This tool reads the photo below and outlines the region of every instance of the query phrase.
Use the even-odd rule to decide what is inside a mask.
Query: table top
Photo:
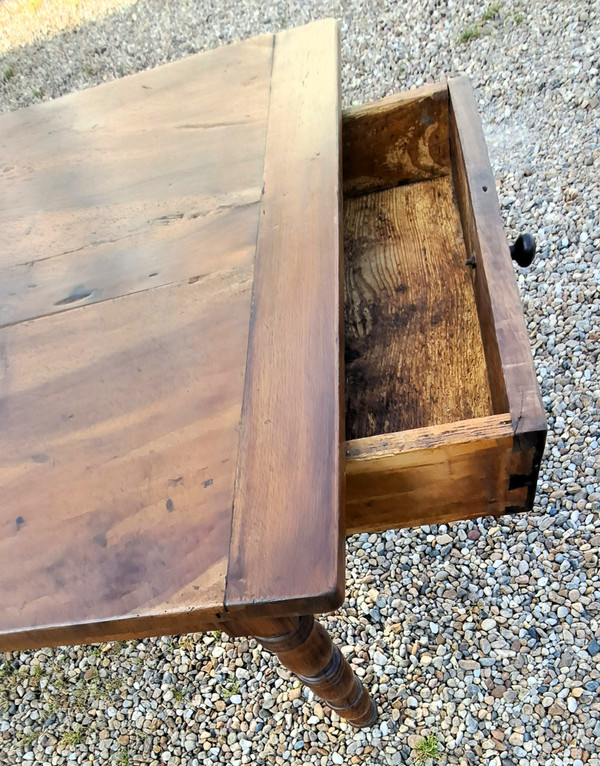
[[[225,619],[324,611],[338,606],[343,594],[343,551],[340,365],[340,121],[337,23],[329,20],[223,48],[0,117],[0,268],[0,650],[200,630]]]

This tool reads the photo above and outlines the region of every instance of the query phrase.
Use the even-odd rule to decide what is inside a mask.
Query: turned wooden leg
[[[257,641],[268,650],[275,653],[284,666],[293,672],[307,686],[341,716],[358,728],[373,725],[376,717],[376,708],[368,693],[322,625],[314,620],[312,614],[298,618],[277,620],[269,619],[252,621],[252,632]]]

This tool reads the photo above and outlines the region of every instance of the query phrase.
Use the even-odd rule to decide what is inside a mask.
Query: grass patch
[[[239,691],[239,683],[232,673],[229,678],[228,684],[229,684],[228,688],[221,686],[219,688],[222,695],[225,699],[229,699]]]
[[[493,2],[484,12],[481,18],[483,22],[489,21],[495,18],[499,13],[501,5],[500,2]]]
[[[109,696],[113,697],[115,693],[121,689],[121,683],[119,679],[113,677],[113,678],[107,678],[102,687],[98,689],[99,695],[104,697]]]
[[[33,692],[46,714],[50,715],[60,710],[66,712],[70,711],[85,712],[91,708],[95,700],[104,700],[112,702],[120,697],[125,686],[123,677],[113,676],[106,678],[100,676],[97,668],[93,666],[88,678],[69,679],[65,675],[65,668],[57,659],[49,665],[35,664],[31,666],[23,665],[17,668],[0,660],[0,711],[4,712],[17,694],[17,689],[21,684],[26,692]]]
[[[44,94],[44,90],[41,88],[37,89],[33,89],[33,95],[34,97],[39,99],[43,98]]]
[[[61,738],[60,742],[63,746],[71,748],[75,747],[83,742],[83,736],[81,727],[77,727],[72,730],[65,733],[65,735]]]
[[[462,33],[460,37],[461,42],[466,43],[481,36],[483,34],[490,34],[491,29],[488,23],[498,18],[501,6],[501,2],[494,2],[489,5],[475,24],[466,28]]]
[[[69,701],[75,710],[81,712],[85,712],[89,706],[89,689],[85,686],[84,682],[79,682],[71,692]]]
[[[439,745],[437,737],[434,733],[422,739],[416,746],[415,749],[416,754],[415,758],[418,764],[426,764],[430,762],[435,762],[439,757]]]
[[[514,20],[516,24],[520,24],[524,21],[524,17],[523,14],[519,13],[516,13],[514,17]]]
[[[4,70],[4,75],[3,73],[4,80],[8,82],[9,80],[13,78],[15,73],[13,67],[9,67]]]
[[[477,27],[467,27],[462,33],[460,39],[463,42],[468,42],[472,39],[475,39],[479,37],[482,31]]]
[[[19,747],[28,746],[32,744],[36,741],[40,734],[40,732],[33,731],[23,735],[18,739],[17,746]]]

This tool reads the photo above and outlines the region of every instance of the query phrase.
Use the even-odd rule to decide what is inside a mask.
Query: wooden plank
[[[167,223],[151,232],[143,231],[118,244],[110,242],[93,246],[90,253],[78,252],[4,269],[0,289],[0,327],[125,295],[187,280],[194,282],[208,277],[235,264],[241,254],[254,251],[259,208],[258,196],[260,192],[257,187],[247,201],[206,212],[200,217],[179,212],[174,214],[175,223]],[[181,211],[188,205],[176,205]]]
[[[509,410],[513,424],[515,452],[530,452],[531,461],[520,479],[528,488],[526,503],[514,509],[530,509],[533,503],[539,468],[544,448],[547,426],[532,359],[529,340],[502,221],[492,172],[472,90],[467,77],[449,80],[450,106],[450,135],[453,176],[468,252],[475,256],[474,287],[488,368],[491,394],[495,412]]]
[[[0,329],[1,372],[0,387],[0,581],[2,585],[2,608],[0,612],[0,650],[169,632],[176,633],[212,624],[222,609],[228,553],[251,297],[252,259],[248,252],[228,274],[220,273],[202,282],[167,287]]]
[[[348,197],[389,188],[405,183],[424,180],[450,173],[448,130],[448,93],[445,83],[425,86],[388,97],[378,101],[344,110],[342,129],[344,196]]]
[[[347,483],[346,522],[347,534],[454,521],[505,512],[507,501],[508,477],[513,439],[512,425],[508,413],[400,433],[369,437],[348,442],[346,448],[346,479]]]
[[[288,614],[334,609],[343,599],[344,569],[340,506],[342,502],[341,417],[341,301],[339,147],[340,130],[338,28],[330,19],[278,35],[275,44],[262,205],[253,294],[253,308],[226,597],[226,609],[248,615],[258,608],[263,613],[271,603],[273,613]]]
[[[3,268],[0,364],[0,578],[3,594],[0,615],[0,650],[188,631],[214,626],[223,609],[251,305],[251,295],[268,113],[273,35],[170,65],[0,118],[0,142],[11,158],[0,181],[3,205],[0,215],[0,262]]]
[[[459,217],[454,203],[451,178],[440,178],[345,200],[344,207],[346,381],[346,439],[353,439],[458,421],[488,415],[492,412],[482,343]]]
[[[0,174],[0,265],[4,273],[0,290],[0,326],[211,273],[234,262],[239,250],[254,245],[262,180],[273,36],[267,36],[195,56],[166,66],[22,110],[0,116],[0,151],[7,157]]]

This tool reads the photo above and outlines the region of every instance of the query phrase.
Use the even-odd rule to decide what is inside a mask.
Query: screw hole
[[[487,186],[483,186],[482,188],[484,192],[487,192],[488,191],[488,187]]]

